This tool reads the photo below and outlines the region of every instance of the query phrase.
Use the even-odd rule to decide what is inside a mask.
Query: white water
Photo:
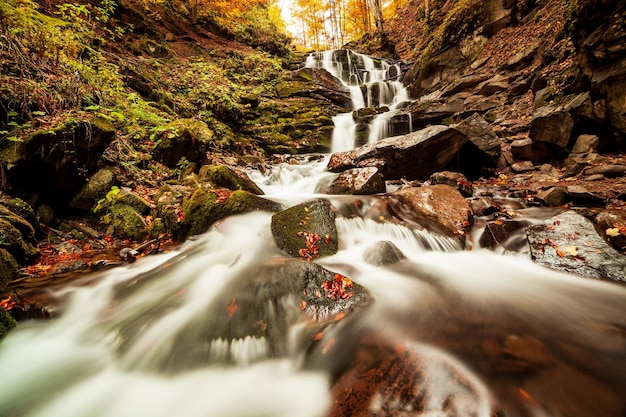
[[[309,54],[304,65],[310,68],[324,68],[337,78],[349,89],[352,103],[352,110],[357,110],[367,107],[388,107],[392,112],[383,113],[376,116],[370,124],[370,132],[368,142],[371,144],[391,135],[389,122],[392,117],[399,114],[405,114],[399,108],[409,100],[408,91],[400,81],[401,73],[399,64],[392,65],[383,60],[375,60],[370,57],[348,50],[328,51]],[[333,119],[335,127],[333,134],[331,152],[336,152],[349,150],[355,147],[354,133],[356,129],[356,123],[351,112],[337,115]],[[408,129],[405,133],[409,133],[412,127],[409,122]]]
[[[392,379],[372,394],[368,416],[491,416],[499,409],[508,417],[524,416],[623,417],[626,406],[626,287],[555,272],[534,264],[527,257],[502,255],[483,250],[464,251],[455,241],[396,225],[374,221],[368,210],[378,197],[327,196],[335,208],[356,207],[350,216],[337,218],[340,252],[315,262],[366,287],[374,301],[363,310],[349,313],[347,319],[323,331],[336,342],[328,355],[305,338],[307,320],[301,319],[275,342],[253,335],[242,336],[229,326],[229,303],[244,303],[230,295],[231,285],[254,278],[262,266],[283,259],[270,234],[271,213],[254,213],[227,219],[176,252],[144,258],[129,266],[99,274],[95,285],[67,288],[56,295],[65,300],[60,317],[48,321],[23,323],[0,343],[0,417],[173,417],[326,416],[335,405],[330,391],[332,379],[356,358],[371,357],[370,336],[408,355],[403,368],[414,369],[420,378],[410,379],[415,396],[393,397],[407,381]],[[325,169],[327,158],[300,163],[276,165],[267,173],[252,172],[251,176],[270,197],[290,206],[316,195],[319,182],[333,177]],[[365,263],[364,256],[379,241],[393,242],[407,257],[405,261],[386,267]],[[269,309],[279,318],[300,314],[300,308],[291,297],[283,297]],[[246,287],[252,301],[260,296],[262,288],[252,284]]]

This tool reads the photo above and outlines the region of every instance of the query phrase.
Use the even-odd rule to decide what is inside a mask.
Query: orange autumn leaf
[[[233,316],[238,307],[236,302],[236,298],[233,298],[232,302],[227,308],[227,313],[229,318]]]

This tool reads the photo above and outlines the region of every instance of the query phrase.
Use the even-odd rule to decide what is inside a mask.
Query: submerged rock
[[[530,246],[532,259],[536,262],[554,269],[570,272],[584,277],[614,281],[626,282],[625,270],[626,272],[626,257],[607,244],[598,234],[591,221],[573,211],[567,211],[549,219],[541,224],[528,227],[526,231]]]
[[[380,241],[367,249],[364,253],[364,260],[368,263],[376,266],[389,265],[397,263],[406,258],[404,254],[396,245],[389,241]]]

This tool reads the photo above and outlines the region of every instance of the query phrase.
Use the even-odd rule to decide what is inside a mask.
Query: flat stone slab
[[[592,222],[574,211],[566,211],[545,221],[540,224],[529,227],[526,231],[532,258],[535,262],[554,269],[573,273],[585,277],[626,283],[626,257],[605,242],[597,232]]]

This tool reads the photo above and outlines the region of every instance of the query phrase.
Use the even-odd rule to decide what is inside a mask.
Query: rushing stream
[[[0,417],[215,417],[400,416],[522,416],[623,417],[626,413],[626,287],[552,271],[531,262],[524,250],[514,253],[462,248],[455,240],[372,220],[368,213],[378,196],[323,196],[336,208],[340,247],[337,254],[314,262],[367,288],[372,301],[324,329],[325,344],[315,344],[307,336],[316,325],[298,317],[302,309],[290,294],[275,295],[272,289],[288,279],[280,276],[265,287],[261,284],[266,266],[282,262],[286,256],[277,248],[270,231],[271,213],[254,213],[228,218],[174,252],[146,257],[133,264],[88,277],[90,285],[77,285],[55,293],[61,307],[58,317],[47,321],[23,323],[0,343]],[[249,173],[270,198],[289,206],[315,197],[319,184],[333,176],[325,170],[326,158],[312,158],[297,165],[281,164],[264,173]],[[372,246],[381,241],[392,242],[407,258],[387,267],[364,262]],[[236,328],[230,318],[244,311],[245,301],[263,303],[264,320],[251,316]],[[375,388],[359,386],[353,379],[359,376],[377,381]],[[527,221],[538,221],[555,213],[527,212]],[[248,329],[271,327],[265,338]],[[392,78],[387,67],[381,80]],[[374,77],[375,67],[366,71]],[[389,104],[398,99],[381,99]]]

